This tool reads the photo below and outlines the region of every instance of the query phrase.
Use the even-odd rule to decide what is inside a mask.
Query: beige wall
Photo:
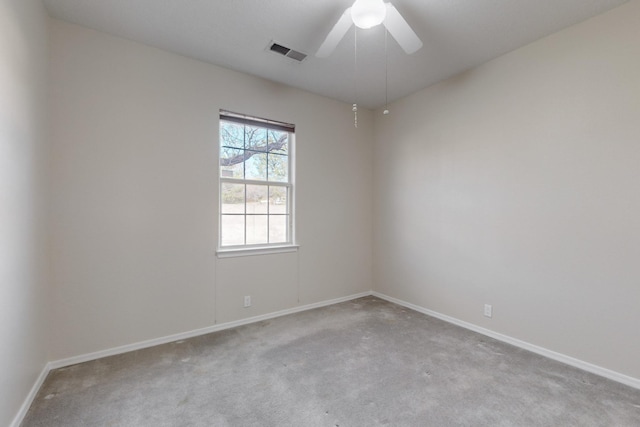
[[[52,166],[53,201],[52,210],[54,331],[51,342],[51,360],[70,357],[302,305],[342,297],[371,289],[372,253],[372,113],[363,110],[360,129],[354,129],[351,106],[66,23],[53,20],[51,56]],[[220,108],[296,124],[297,149],[297,200],[299,253],[219,259],[215,255],[217,228],[217,116]],[[245,310],[242,296],[251,294],[253,306]]]
[[[45,140],[46,130],[47,16],[39,0],[0,0],[0,370],[0,425],[7,426],[15,416],[47,360],[46,338],[47,321],[46,288],[44,284],[46,271],[45,202],[47,196],[45,176],[47,150]]]
[[[640,35],[640,2],[633,1],[615,10],[541,40],[393,104],[389,117],[376,116],[374,158],[375,192],[374,287],[378,291],[440,313],[640,379],[640,341],[637,334],[640,323]],[[483,303],[493,304],[493,319],[483,318]]]

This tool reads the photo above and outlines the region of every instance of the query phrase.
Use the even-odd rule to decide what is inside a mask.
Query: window
[[[219,245],[220,249],[259,248],[261,247],[293,245],[293,163],[294,125],[287,124],[221,111],[220,116],[220,166],[219,171],[220,193],[220,224]]]

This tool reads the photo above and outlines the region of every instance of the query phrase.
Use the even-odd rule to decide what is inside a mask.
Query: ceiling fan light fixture
[[[380,24],[384,21],[387,9],[382,0],[356,0],[351,8],[351,16],[354,23],[357,27],[364,29],[368,29]]]

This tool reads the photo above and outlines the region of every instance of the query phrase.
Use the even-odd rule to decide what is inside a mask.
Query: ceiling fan
[[[394,6],[390,3],[384,3],[383,0],[356,0],[352,6],[347,8],[329,33],[324,41],[316,53],[316,56],[322,58],[328,57],[335,49],[353,23],[359,28],[366,29],[371,28],[382,23],[393,37],[407,54],[412,54],[421,48],[423,44],[422,42]]]

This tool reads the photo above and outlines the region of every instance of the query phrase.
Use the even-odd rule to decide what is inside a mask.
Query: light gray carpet
[[[341,426],[640,426],[640,391],[567,366],[373,297],[356,300],[147,349],[51,371],[21,426],[25,427],[120,426]]]

